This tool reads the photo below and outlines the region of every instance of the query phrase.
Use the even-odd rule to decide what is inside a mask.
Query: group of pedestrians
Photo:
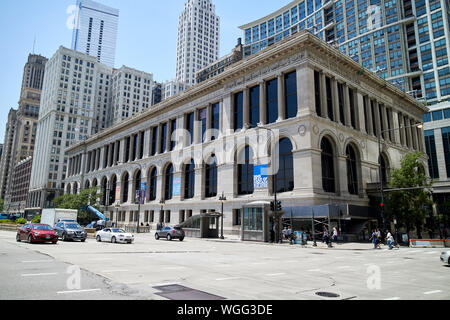
[[[383,238],[385,239],[387,244],[389,248],[389,250],[392,250],[397,245],[394,238],[392,234],[388,229],[386,232],[386,237],[384,238],[382,233],[380,229],[374,229],[372,233],[370,240],[374,246],[373,249],[381,249],[381,245],[383,242]]]

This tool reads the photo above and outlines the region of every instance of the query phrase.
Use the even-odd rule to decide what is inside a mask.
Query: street
[[[186,238],[184,242],[154,239],[154,233],[136,235],[136,243],[131,245],[123,244],[99,243],[89,238],[85,243],[60,241],[57,245],[16,243],[14,232],[0,231],[0,271],[2,275],[0,283],[0,299],[91,299],[214,300],[226,299],[239,300],[408,300],[450,300],[450,268],[439,261],[441,249],[421,249],[405,248],[389,251],[384,247],[380,250],[372,250],[371,244],[340,244],[329,250],[320,244],[318,248],[274,244],[244,243],[232,239],[220,240],[206,240]]]

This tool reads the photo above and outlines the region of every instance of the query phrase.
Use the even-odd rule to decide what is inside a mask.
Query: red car
[[[44,224],[38,224],[30,223],[26,224],[17,231],[16,239],[18,243],[23,240],[29,243],[36,243],[34,242],[40,243],[51,242],[55,245],[58,241],[58,237],[56,232],[51,226]]]

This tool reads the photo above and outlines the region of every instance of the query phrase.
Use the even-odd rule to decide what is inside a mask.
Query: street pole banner
[[[120,190],[121,192],[120,186],[117,186],[116,188],[116,192],[115,199],[118,200],[120,199]]]
[[[268,164],[261,164],[263,165],[254,166],[254,188],[255,190],[260,189],[267,189],[268,187]]]

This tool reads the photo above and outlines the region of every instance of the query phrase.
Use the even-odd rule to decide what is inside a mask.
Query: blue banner
[[[176,196],[180,196],[181,194],[181,178],[173,178],[173,195]]]
[[[262,164],[264,165],[254,166],[254,188],[255,190],[260,189],[267,189],[268,187],[268,165],[266,164]]]

